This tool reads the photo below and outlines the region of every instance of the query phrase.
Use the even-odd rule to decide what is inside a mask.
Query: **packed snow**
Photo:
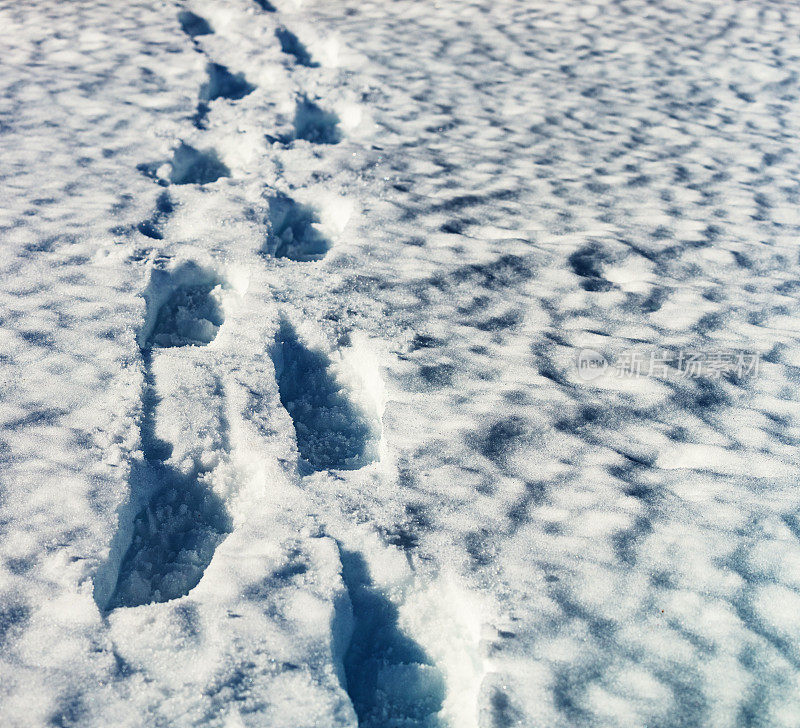
[[[0,2],[0,226],[4,254],[0,262],[0,725],[14,727],[529,728],[535,726],[797,726],[800,722],[799,239],[800,229],[800,6],[783,0],[104,0]]]

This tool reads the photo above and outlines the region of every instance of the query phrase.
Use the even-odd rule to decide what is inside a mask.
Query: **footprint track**
[[[185,444],[158,436],[173,403],[162,394],[160,364],[165,357],[197,352],[214,341],[224,318],[217,294],[220,279],[198,270],[178,271],[161,284],[170,293],[148,298],[147,333],[141,347],[145,373],[141,429],[143,459],[131,469],[129,513],[136,513],[122,537],[129,542],[117,554],[105,592],[96,589],[95,597],[102,611],[168,601],[185,595],[199,583],[216,550],[233,527],[225,503],[211,488],[215,466],[180,467],[175,452]],[[446,690],[444,676],[423,648],[402,630],[396,605],[372,579],[362,554],[339,547],[343,578],[351,609],[352,634],[341,655],[346,690],[362,728],[394,727],[438,728]],[[275,365],[279,397],[294,426],[301,476],[319,471],[360,469],[377,460],[378,436],[375,425],[338,378],[336,365],[327,355],[306,345],[291,324],[283,319],[269,353]],[[319,220],[313,209],[277,193],[269,202],[269,234],[259,253],[266,257],[302,262],[321,260],[332,245],[316,228]],[[158,175],[165,162],[139,165],[139,169],[162,185],[207,185],[232,174],[213,148],[197,148],[183,142],[174,151],[167,179]],[[298,141],[330,146],[343,140],[338,116],[304,94],[297,98],[290,132],[266,139],[289,146]],[[209,60],[192,123],[204,130],[213,100],[239,101],[256,89],[243,75]],[[199,365],[211,383],[202,404],[219,411],[217,464],[229,456],[224,386],[199,356]],[[165,225],[175,206],[166,190],[158,198],[153,216],[138,225],[139,232],[155,241],[163,239]],[[274,32],[282,50],[299,67],[318,68],[310,52],[292,32],[281,26]],[[207,20],[185,9],[177,15],[181,27],[199,52],[204,52],[196,38],[215,32]],[[253,0],[263,12],[276,12],[268,0]]]
[[[297,444],[304,470],[312,472],[327,470],[354,470],[365,466],[376,459],[377,446],[375,433],[367,416],[350,398],[346,389],[336,379],[331,360],[323,353],[309,348],[301,341],[292,325],[285,318],[281,323],[271,352],[277,376],[280,400],[293,421]]]
[[[397,606],[372,582],[365,559],[360,553],[346,550],[340,545],[339,549],[342,566],[342,575],[352,609],[352,635],[343,657],[346,690],[357,715],[359,728],[384,728],[391,726],[410,728],[440,728],[442,724],[436,715],[441,711],[445,696],[444,678],[424,649],[400,629]]]
[[[208,80],[202,84],[199,94],[199,100],[196,112],[193,118],[194,125],[200,129],[205,128],[205,121],[210,109],[210,103],[217,99],[240,100],[254,91],[256,87],[247,81],[242,73],[232,73],[223,65],[211,61],[207,66]]]
[[[268,215],[269,231],[266,239],[259,252],[265,257],[284,258],[298,262],[308,262],[322,259],[332,246],[330,241],[314,227],[319,221],[314,209],[300,204],[283,194],[279,194],[269,200],[269,211]]]
[[[178,20],[184,33],[193,39],[200,36],[213,34],[213,29],[209,23],[202,17],[188,10],[181,10],[178,14]]]
[[[320,65],[314,61],[306,48],[294,34],[286,28],[278,27],[275,32],[276,38],[278,39],[282,52],[287,55],[292,56],[297,64],[309,68],[316,68]]]
[[[206,346],[214,340],[224,319],[220,303],[221,283],[216,277],[192,263],[187,263],[170,274],[155,270],[146,296],[148,305],[145,328],[150,330],[141,343],[144,377],[140,434],[143,458],[132,465],[130,477],[131,500],[128,511],[145,500],[134,517],[127,544],[116,568],[116,574],[104,573],[95,581],[95,600],[103,611],[168,601],[184,596],[199,583],[217,547],[233,527],[224,501],[212,491],[209,481],[214,468],[197,461],[187,469],[185,461],[179,464],[171,460],[176,444],[163,439],[157,433],[159,418],[172,415],[172,408],[180,409],[180,403],[171,398],[164,402],[158,371],[180,379],[178,383],[204,395],[203,406],[215,413],[211,417],[220,447],[216,460],[224,460],[228,450],[223,384],[200,358],[184,371],[170,366],[168,349],[187,350]],[[195,378],[206,380],[204,388],[198,389]],[[122,543],[111,549],[119,559]],[[105,570],[114,570],[111,556]],[[126,538],[121,529],[114,541]]]

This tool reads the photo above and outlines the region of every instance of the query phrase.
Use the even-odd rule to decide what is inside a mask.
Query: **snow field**
[[[411,2],[145,2],[105,2],[0,4],[6,72],[0,80],[0,137],[3,147],[0,451],[0,709],[8,725],[533,726],[793,726],[798,712],[798,582],[797,271],[797,11],[783,2]],[[748,349],[761,357],[757,377],[580,378],[574,361],[588,347],[611,359],[630,349]]]

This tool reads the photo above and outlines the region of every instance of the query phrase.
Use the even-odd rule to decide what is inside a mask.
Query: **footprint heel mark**
[[[178,13],[178,20],[184,33],[193,38],[200,36],[213,34],[213,30],[209,23],[202,17],[188,10],[183,10]]]
[[[346,689],[357,715],[359,728],[444,728],[438,714],[442,709],[445,696],[445,684],[443,676],[422,647],[402,631],[399,625],[397,608],[371,580],[366,562],[361,554],[345,550],[339,545],[343,579],[352,607],[352,636],[343,657]]]
[[[129,542],[116,569],[116,575],[102,574],[95,581],[95,600],[104,611],[167,601],[184,596],[199,582],[217,547],[233,527],[224,502],[208,486],[209,471],[199,468],[188,474],[168,463],[173,446],[156,435],[159,396],[153,361],[160,349],[206,345],[213,341],[224,319],[219,299],[222,283],[208,272],[190,262],[172,273],[156,270],[146,295],[148,310],[140,343],[145,371],[140,432],[144,458],[132,466],[130,478],[131,499],[140,503],[142,494],[151,494],[146,504],[134,517]],[[120,544],[112,545],[112,555],[121,551]],[[217,395],[223,396],[221,384],[216,381]],[[221,416],[220,427],[224,430],[228,425]],[[114,568],[110,559],[105,569]]]
[[[268,216],[269,230],[266,241],[259,252],[266,257],[284,258],[300,262],[308,262],[322,259],[333,245],[313,226],[319,222],[317,215],[311,208],[297,203],[287,196],[280,194],[269,200],[269,212]]]
[[[212,183],[223,177],[231,177],[230,171],[213,149],[199,150],[185,143],[181,143],[174,153],[171,163],[170,182],[177,185],[192,184],[202,185]]]
[[[232,73],[223,65],[211,62],[207,67],[208,80],[201,85],[198,106],[193,121],[197,128],[204,128],[206,117],[210,109],[210,103],[217,99],[240,100],[254,91],[256,87],[248,82],[242,73]]]
[[[337,115],[323,109],[306,96],[301,96],[297,101],[292,126],[292,131],[275,139],[283,144],[288,145],[297,140],[304,140],[314,144],[336,144],[340,142],[342,137],[339,127],[339,119]]]
[[[155,211],[149,219],[139,223],[137,226],[138,231],[145,236],[155,240],[163,240],[163,228],[168,218],[174,211],[174,205],[168,193],[164,191],[157,198]]]
[[[375,430],[366,413],[350,400],[349,392],[336,380],[330,360],[324,353],[307,348],[289,322],[285,320],[280,325],[271,353],[276,370],[280,401],[291,417],[295,429],[297,445],[304,469],[313,472],[332,469],[343,470],[360,469],[377,458],[377,440]]]
[[[319,64],[314,62],[309,52],[301,42],[292,32],[285,28],[280,27],[276,29],[275,34],[280,44],[281,50],[284,54],[292,56],[297,64],[310,68],[317,68]]]

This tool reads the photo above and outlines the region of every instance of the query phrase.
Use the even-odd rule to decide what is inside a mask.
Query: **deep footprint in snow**
[[[152,363],[158,349],[188,346],[205,346],[213,341],[224,319],[219,299],[221,283],[193,264],[187,264],[170,275],[159,271],[153,274],[158,289],[173,287],[167,298],[146,316],[151,329],[142,346],[145,375],[140,433],[144,459],[131,468],[130,491],[152,493],[148,503],[134,518],[132,539],[122,559],[110,596],[94,592],[98,605],[105,610],[166,601],[186,595],[200,580],[218,545],[233,528],[224,503],[205,483],[209,473],[200,469],[186,475],[168,462],[173,446],[155,435],[159,394]],[[161,298],[151,290],[148,307]],[[175,286],[173,279],[183,282]]]
[[[163,240],[163,227],[167,220],[174,210],[174,206],[168,193],[165,191],[160,194],[156,202],[156,208],[153,214],[149,219],[142,222],[137,225],[138,231],[145,236],[155,240]]]
[[[217,547],[233,527],[223,501],[205,486],[199,476],[185,476],[177,470],[159,462],[147,462],[131,474],[131,481],[140,478],[156,482],[158,490],[145,509],[135,517],[132,542],[123,559],[114,593],[105,608],[131,607],[167,601],[185,596],[200,581]]]
[[[184,143],[175,150],[171,165],[170,181],[175,185],[198,184],[202,185],[212,183],[223,177],[230,177],[230,171],[219,158],[213,149],[199,150]]]
[[[366,414],[351,401],[347,391],[336,379],[331,368],[331,362],[324,353],[306,348],[291,325],[285,319],[280,326],[272,352],[278,382],[280,401],[291,417],[294,424],[299,453],[306,467],[314,471],[333,469],[359,469],[376,459],[375,432]]]
[[[307,262],[321,259],[331,247],[331,243],[313,226],[320,221],[311,208],[297,203],[285,195],[280,194],[269,200],[269,234],[260,251],[263,255],[278,258],[286,258],[294,261]]]
[[[339,119],[334,113],[324,110],[306,96],[302,96],[297,100],[293,122],[293,129],[291,133],[276,138],[267,137],[287,145],[296,140],[305,140],[314,144],[336,144],[341,141],[341,134],[339,128]]]
[[[177,288],[163,305],[159,308],[152,331],[147,340],[149,347],[164,348],[194,345],[205,345],[213,341],[224,319],[219,300],[215,296],[220,284],[216,281],[203,284],[184,286]]]
[[[256,87],[248,82],[242,73],[231,73],[225,66],[215,63],[209,63],[207,67],[208,79],[201,87],[199,95],[199,101],[196,113],[193,121],[198,128],[203,128],[206,117],[210,109],[209,103],[217,99],[240,100],[254,91]]]
[[[313,68],[318,67],[318,64],[312,60],[311,56],[305,47],[295,35],[287,29],[280,27],[276,29],[276,36],[280,44],[282,52],[293,57],[298,64],[306,67]]]
[[[208,22],[200,16],[190,11],[183,10],[178,13],[178,18],[182,31],[192,38],[199,36],[212,34],[213,30]]]
[[[371,581],[366,563],[360,554],[343,550],[340,546],[343,579],[349,595],[353,613],[353,633],[343,661],[348,693],[358,718],[359,728],[438,728],[443,724],[436,716],[442,708],[445,692],[443,676],[419,644],[403,633],[399,626],[397,608]]]

